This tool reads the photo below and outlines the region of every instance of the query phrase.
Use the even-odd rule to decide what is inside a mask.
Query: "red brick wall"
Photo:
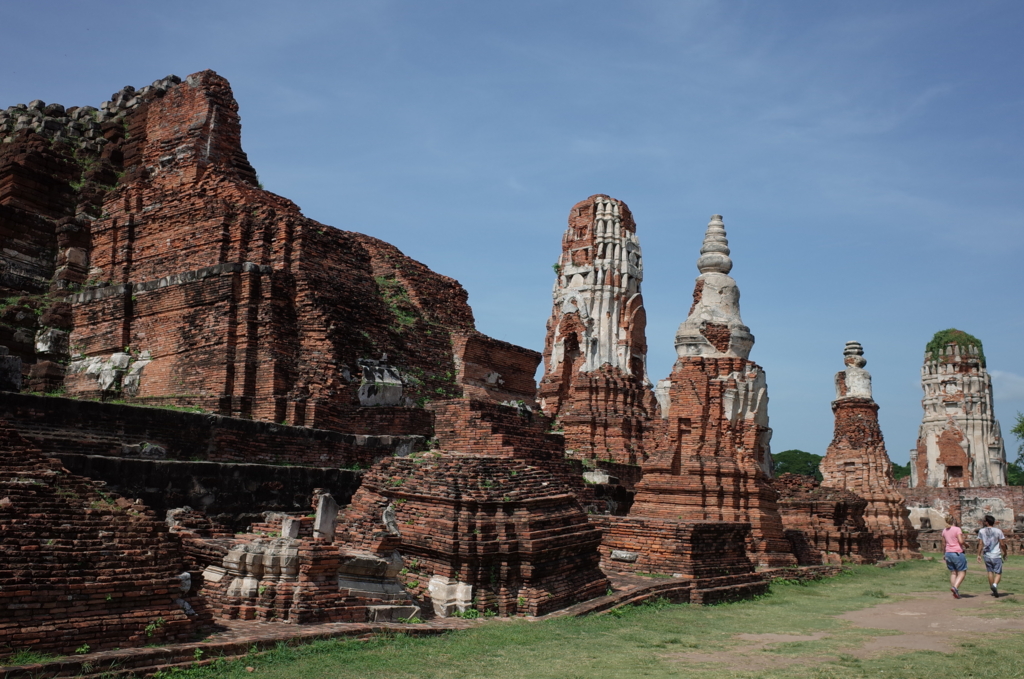
[[[391,435],[359,435],[197,413],[70,399],[0,392],[0,416],[6,419],[10,426],[47,454],[69,453],[120,457],[143,454],[139,452],[126,452],[126,447],[148,444],[161,447],[165,459],[307,465],[319,467],[367,467],[377,460],[400,451],[406,453],[422,446],[423,437]]]
[[[994,509],[1003,510],[1010,509],[1017,523],[1024,523],[1024,487],[1014,486],[997,486],[993,487],[945,488],[920,487],[916,488],[899,488],[898,492],[909,506],[931,507],[940,513],[952,515],[960,523],[977,523],[980,517]],[[1015,527],[1007,526],[1005,520],[998,524],[1006,534]],[[976,527],[969,524],[965,529]]]
[[[757,459],[766,427],[744,417],[732,423],[724,408],[724,398],[727,390],[736,388],[736,381],[728,375],[758,370],[756,365],[744,359],[692,357],[677,363],[671,375],[670,406],[655,453],[643,466],[644,476],[637,485],[637,495],[629,516],[664,518],[695,522],[708,521],[746,522],[751,524],[750,557],[764,567],[795,565],[796,560],[786,537],[777,505],[777,493],[770,485]]]
[[[495,401],[522,401],[529,405],[535,405],[536,389],[535,374],[542,357],[538,352],[514,345],[475,332],[471,334],[455,333],[452,337],[458,383],[463,384],[465,397]]]
[[[0,657],[21,649],[69,654],[86,644],[93,651],[152,643],[184,642],[192,638],[201,619],[190,619],[172,600],[182,596],[177,575],[185,569],[185,557],[163,523],[144,507],[102,491],[94,482],[66,473],[57,461],[45,460],[40,453],[4,425],[0,424],[0,531],[5,537],[0,543]],[[191,600],[192,606],[202,612],[201,601]]]
[[[751,573],[755,570],[743,547],[750,531],[750,524],[722,522],[694,523],[639,517],[619,517],[591,516],[590,521],[604,530],[601,546],[602,568],[607,571],[671,574],[678,574],[685,578],[706,578]],[[611,559],[613,550],[621,550],[638,554],[635,563]]]

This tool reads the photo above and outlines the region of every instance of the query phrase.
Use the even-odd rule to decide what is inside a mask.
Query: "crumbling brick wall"
[[[81,400],[0,392],[0,415],[8,419],[9,425],[47,454],[70,454],[157,459],[278,464],[344,468],[368,467],[376,460],[395,454],[403,455],[423,447],[424,436],[358,435],[192,412]]]
[[[41,290],[49,277],[62,292],[86,285],[57,316],[55,350],[42,356],[31,344],[40,324],[10,329],[12,352],[25,358],[30,388],[40,391],[65,387],[70,394],[203,407],[218,413],[372,435],[414,426],[406,412],[359,414],[363,361],[386,359],[403,375],[404,399],[399,405],[461,396],[464,386],[480,389],[480,396],[500,400],[532,400],[525,367],[537,354],[476,333],[466,292],[455,280],[438,274],[376,238],[326,226],[304,217],[294,203],[261,189],[242,148],[239,110],[227,81],[209,70],[181,79],[170,76],[138,91],[125,87],[100,109],[28,109],[0,114],[0,129],[12,132],[0,142],[0,207],[18,213],[0,224],[25,242],[23,259],[43,262],[18,286]],[[494,372],[505,385],[485,383]],[[74,358],[66,379],[61,363]],[[427,434],[420,417],[416,433]]]
[[[177,576],[186,568],[183,553],[164,525],[147,508],[104,491],[102,485],[69,473],[55,460],[48,460],[4,424],[0,423],[0,657],[21,649],[67,653],[86,647],[91,650],[190,640],[201,622],[203,607],[197,598],[190,602],[196,612],[191,619],[175,600],[183,601],[182,581]]]
[[[772,479],[771,484],[779,493],[778,507],[787,535],[802,565],[817,565],[846,559],[859,563],[872,563],[883,558],[882,541],[867,529],[863,516],[868,502],[851,491],[821,486],[813,477],[794,474],[783,474]]]
[[[692,522],[712,521],[743,522],[752,525],[747,547],[751,558],[764,568],[795,565],[796,561],[786,537],[777,505],[778,494],[770,485],[762,466],[768,427],[753,417],[736,416],[752,406],[741,401],[759,396],[750,389],[763,381],[763,374],[757,365],[745,359],[694,356],[678,361],[669,379],[668,409],[656,451],[643,466],[644,476],[636,486],[637,494],[629,516],[660,518]]]
[[[594,516],[589,520],[604,531],[601,547],[602,568],[607,571],[668,574],[688,579],[700,579],[754,573],[754,566],[746,554],[744,546],[750,530],[749,524],[734,522],[715,522],[697,523],[642,517]]]

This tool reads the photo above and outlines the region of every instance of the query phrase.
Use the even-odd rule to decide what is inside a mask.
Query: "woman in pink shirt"
[[[967,562],[964,552],[964,540],[962,531],[956,524],[956,520],[950,516],[948,520],[949,526],[942,531],[944,543],[944,556],[947,567],[950,572],[950,588],[954,598],[960,599],[959,587],[966,575],[967,567]]]

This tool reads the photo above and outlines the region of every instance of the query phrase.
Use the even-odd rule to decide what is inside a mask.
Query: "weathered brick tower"
[[[877,418],[878,405],[873,401],[870,373],[864,369],[863,347],[857,342],[848,342],[844,351],[845,370],[837,373],[835,378],[837,398],[831,405],[836,418],[834,437],[820,466],[823,477],[822,486],[849,490],[864,498],[868,504],[863,515],[866,527],[880,538],[885,555],[890,558],[920,558],[916,532],[910,523],[904,500],[897,491]]]
[[[613,460],[634,465],[644,459],[644,428],[656,408],[646,367],[646,316],[641,293],[643,266],[634,218],[625,203],[598,193],[573,206],[562,244],[562,253],[557,264],[552,316],[548,322],[544,354],[545,370],[538,393],[544,414],[556,418],[564,430],[566,451],[572,457]]]
[[[991,378],[987,371],[981,340],[954,328],[938,332],[926,348],[925,359],[922,369],[923,406],[924,412],[916,448],[911,451],[911,487],[947,487],[1006,486],[1006,462],[1004,445],[999,424],[994,416]]]
[[[675,342],[678,358],[671,376],[658,384],[657,395],[661,411],[663,430],[655,451],[644,465],[644,472],[630,516],[648,516],[693,521],[735,521],[751,523],[750,557],[762,568],[796,564],[777,507],[777,493],[767,482],[771,472],[766,382],[762,368],[747,359],[754,339],[740,317],[738,286],[729,274],[733,265],[721,215],[712,216],[697,263],[700,273],[693,292],[694,301],[687,319],[679,327]]]

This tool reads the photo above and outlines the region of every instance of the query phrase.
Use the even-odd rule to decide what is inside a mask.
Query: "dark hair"
[[[995,518],[991,515],[985,515],[984,520],[987,525],[992,526],[993,526],[995,522]]]

